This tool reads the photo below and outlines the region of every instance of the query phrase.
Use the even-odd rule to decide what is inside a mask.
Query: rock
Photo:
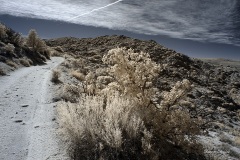
[[[24,108],[30,106],[26,104],[20,106]]]
[[[59,97],[54,97],[56,98],[52,98],[52,102],[57,102],[61,100],[61,98]]]
[[[23,122],[23,120],[16,120],[13,122],[19,123]]]

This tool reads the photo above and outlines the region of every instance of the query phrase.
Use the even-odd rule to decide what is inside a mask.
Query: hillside
[[[149,53],[152,59],[156,62],[168,66],[161,73],[161,78],[157,82],[157,86],[162,90],[169,90],[171,85],[184,78],[189,79],[195,86],[195,90],[187,96],[192,99],[195,104],[201,104],[202,107],[216,109],[219,107],[227,109],[230,112],[240,109],[240,100],[238,96],[240,84],[240,73],[238,68],[239,62],[235,62],[236,66],[226,65],[215,65],[209,61],[205,62],[197,59],[192,59],[185,55],[178,53],[175,51],[164,47],[158,44],[154,41],[143,41],[123,36],[104,36],[102,37],[85,39],[69,38],[62,38],[53,40],[49,40],[46,42],[49,46],[54,47],[61,46],[64,51],[72,55],[86,58],[88,62],[88,65],[96,68],[102,65],[102,56],[108,52],[111,49],[118,47],[132,48],[137,52],[143,51]]]
[[[46,60],[50,58],[48,53],[47,50],[40,52],[33,51],[30,47],[26,45],[26,38],[22,37],[22,35],[21,34],[16,32],[10,28],[0,23],[0,75],[4,75],[10,71],[11,71],[23,66],[28,67],[32,65],[40,65],[45,64]]]
[[[114,36],[105,36],[94,38],[86,38],[80,39],[71,37],[46,40],[46,44],[51,47],[58,48],[59,51],[65,53],[65,63],[60,70],[61,70],[66,83],[72,83],[77,84],[76,76],[72,76],[71,71],[76,70],[81,71],[85,75],[90,71],[94,72],[100,68],[105,68],[106,66],[102,61],[103,56],[107,54],[109,50],[119,47],[132,48],[136,52],[146,52],[150,54],[151,59],[162,66],[163,66],[158,78],[154,82],[154,86],[158,88],[161,92],[170,91],[176,82],[187,78],[194,86],[190,92],[186,96],[183,101],[179,101],[178,106],[182,106],[187,107],[192,118],[203,119],[205,123],[200,127],[204,130],[205,135],[199,139],[206,145],[205,147],[209,149],[208,153],[210,157],[219,157],[223,159],[227,158],[237,159],[240,157],[239,153],[240,119],[240,79],[239,62],[231,63],[233,65],[227,65],[221,61],[215,61],[215,62],[190,58],[173,50],[167,48],[158,44],[154,41],[144,41],[123,36]],[[73,65],[79,60],[82,64],[82,60],[84,65]]]

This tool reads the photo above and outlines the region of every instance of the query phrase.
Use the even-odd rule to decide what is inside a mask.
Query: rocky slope
[[[240,108],[240,97],[238,96],[240,92],[240,72],[238,66],[214,65],[213,64],[196,59],[192,59],[184,55],[170,49],[164,47],[158,44],[154,41],[143,41],[122,36],[104,36],[102,37],[85,39],[69,38],[61,38],[47,41],[47,45],[54,47],[61,46],[66,53],[88,58],[89,64],[94,66],[102,65],[101,57],[113,48],[120,47],[132,48],[136,51],[143,51],[149,53],[152,59],[158,63],[163,64],[166,66],[159,76],[158,87],[164,90],[169,90],[174,83],[185,78],[190,80],[195,85],[195,89],[187,96],[193,100],[195,104],[199,107],[201,106],[209,109],[210,108],[215,110],[219,107],[230,112],[234,110],[234,115]]]
[[[86,65],[93,69],[104,67],[101,58],[105,54],[111,49],[118,47],[122,47],[131,48],[138,52],[142,51],[149,53],[152,59],[163,66],[165,66],[155,84],[161,91],[169,91],[176,82],[187,78],[194,86],[191,92],[188,93],[186,98],[182,105],[188,107],[190,112],[193,117],[198,117],[204,119],[207,123],[201,127],[207,131],[206,137],[202,137],[202,141],[213,144],[218,143],[211,148],[214,152],[215,149],[219,150],[220,157],[231,159],[239,158],[240,144],[239,140],[240,132],[240,109],[240,73],[239,66],[240,62],[231,62],[225,63],[221,60],[215,60],[214,63],[210,60],[204,60],[194,59],[167,48],[158,44],[154,41],[143,41],[123,36],[105,36],[94,38],[87,38],[79,39],[71,37],[67,38],[51,39],[46,41],[47,45],[56,48],[62,48],[63,51],[76,58],[80,57],[86,60],[85,66]],[[228,139],[231,143],[224,141],[224,137],[225,135],[225,140]],[[229,145],[226,150],[226,143]],[[238,140],[238,143],[233,142]]]

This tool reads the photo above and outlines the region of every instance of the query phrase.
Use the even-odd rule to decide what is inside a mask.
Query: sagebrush
[[[179,82],[168,92],[160,92],[154,85],[156,79],[161,71],[161,66],[151,60],[149,54],[142,52],[138,53],[131,49],[119,48],[110,50],[103,58],[103,62],[109,67],[88,72],[83,80],[72,95],[76,95],[74,103],[62,102],[58,107],[59,123],[62,129],[64,137],[70,140],[69,145],[69,153],[72,159],[192,159],[193,157],[197,159],[203,159],[203,148],[197,141],[197,135],[200,134],[200,121],[191,117],[187,109],[178,105],[179,102],[191,88],[191,84],[187,79]],[[78,63],[73,66],[80,67]],[[67,96],[71,97],[71,93]]]
[[[52,77],[51,81],[55,83],[59,83],[61,81],[59,79],[61,75],[61,72],[58,70],[53,70],[52,73]]]
[[[47,51],[47,46],[43,40],[38,37],[36,30],[32,30],[34,29],[30,30],[26,41],[27,46],[31,49],[36,52],[42,52]]]

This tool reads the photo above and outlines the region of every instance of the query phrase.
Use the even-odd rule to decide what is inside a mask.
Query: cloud
[[[123,0],[118,0],[118,1],[108,4],[105,6],[97,8],[85,13],[79,15],[75,17],[70,18],[68,21],[70,21],[74,19],[77,19],[78,18],[92,13],[106,8],[118,3],[122,1]]]
[[[175,38],[186,39],[190,39],[205,42],[215,42],[229,44],[240,45],[240,36],[238,31],[240,27],[239,16],[240,16],[239,7],[240,3],[236,0],[216,0],[212,1],[206,0],[153,0],[149,1],[141,0],[123,0],[119,1],[115,0],[90,0],[92,1],[84,0],[40,0],[36,1],[28,0],[16,0],[12,1],[4,0],[0,0],[0,14],[9,14],[15,16],[19,16],[64,21],[79,24],[104,27],[112,29],[121,29],[144,34],[159,35],[166,35]]]

